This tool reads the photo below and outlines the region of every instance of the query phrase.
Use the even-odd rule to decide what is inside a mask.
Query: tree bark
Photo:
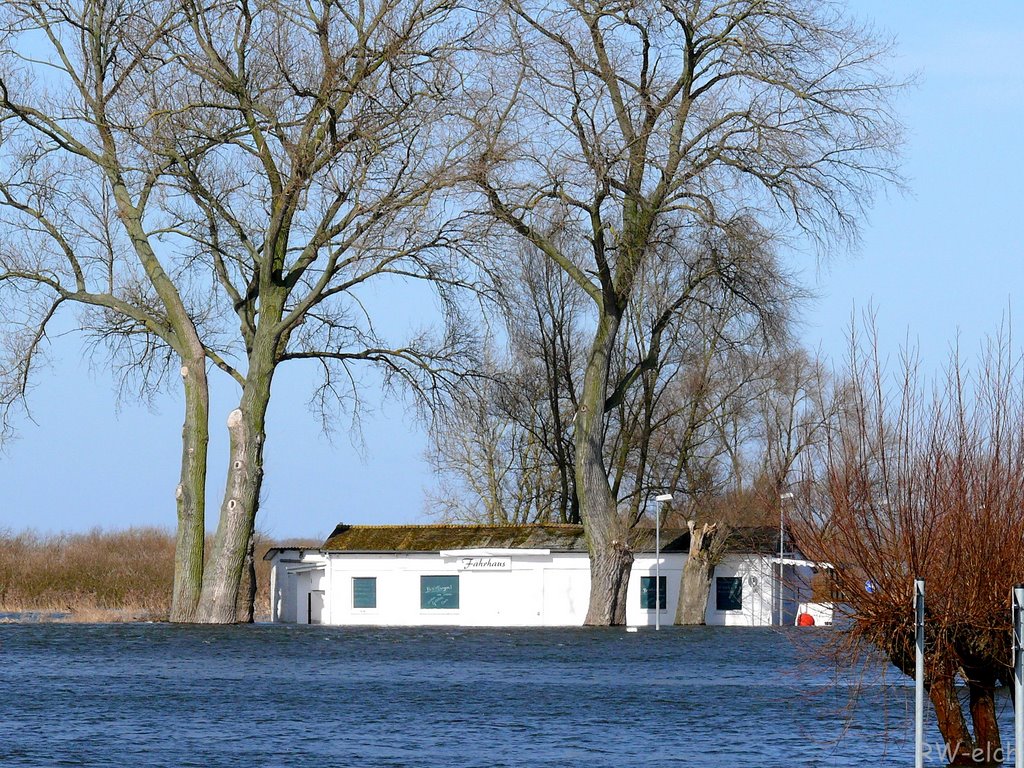
[[[690,538],[689,553],[683,570],[675,620],[676,625],[704,625],[706,621],[706,613],[713,575],[717,562],[716,553],[721,532],[716,524],[703,524],[698,527],[695,521],[689,521]]]
[[[591,587],[589,608],[585,622],[586,626],[612,626],[625,624],[626,612],[626,592],[628,584],[628,577],[634,560],[632,552],[621,542],[612,541],[592,550],[591,555]]]
[[[974,758],[976,763],[991,764],[1001,762],[1004,757],[994,695],[994,681],[980,681],[968,680],[969,708],[973,726],[975,746]]]
[[[245,559],[247,586],[246,600],[243,608],[245,613],[244,618],[245,623],[254,623],[255,617],[255,602],[257,594],[257,579],[255,559],[255,529],[250,535]]]
[[[234,623],[238,621],[238,599],[246,554],[254,527],[263,477],[263,455],[266,433],[265,425],[274,368],[273,341],[258,339],[259,343],[250,355],[250,366],[239,407],[229,414],[227,424],[230,440],[228,476],[218,524],[208,566],[204,573],[202,592],[198,612],[198,622],[219,624]]]
[[[591,580],[588,612],[584,623],[589,626],[624,625],[626,614],[625,594],[633,559],[628,539],[629,523],[618,514],[617,503],[610,486],[603,453],[604,413],[610,354],[620,322],[619,315],[602,310],[589,357],[576,419],[576,458],[575,469],[581,516],[590,554]]]
[[[955,686],[955,677],[949,663],[944,661],[939,674],[933,677],[928,688],[928,693],[934,707],[938,727],[946,744],[947,756],[953,765],[971,765],[973,761],[972,754],[974,745]]]
[[[209,391],[204,357],[185,361],[181,368],[185,399],[184,420],[182,430],[182,453],[179,484],[176,490],[177,522],[174,577],[170,621],[187,623],[195,621],[201,593],[204,565],[205,531],[205,498],[209,429]]]

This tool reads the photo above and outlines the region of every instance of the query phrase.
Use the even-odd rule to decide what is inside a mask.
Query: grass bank
[[[162,528],[131,528],[118,531],[93,530],[86,533],[39,534],[31,531],[18,533],[0,531],[0,612],[56,615],[71,621],[120,621],[165,620],[169,614],[174,562],[174,534]],[[262,557],[270,547],[288,544],[317,545],[313,540],[276,542],[258,535],[256,550],[256,620],[269,616],[269,567]],[[241,594],[246,595],[248,580],[245,576]]]

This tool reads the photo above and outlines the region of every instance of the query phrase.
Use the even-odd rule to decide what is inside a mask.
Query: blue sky
[[[955,338],[969,352],[1010,313],[1022,312],[1018,295],[1024,274],[1024,155],[1020,136],[1024,118],[1024,78],[1019,61],[1020,41],[1024,39],[1024,2],[987,2],[983,12],[975,4],[854,1],[849,8],[897,37],[896,70],[919,75],[918,85],[903,96],[899,105],[908,129],[904,167],[909,193],[879,198],[855,255],[839,255],[823,266],[799,255],[792,262],[820,297],[805,311],[801,333],[805,344],[840,360],[851,315],[873,306],[885,349],[894,354],[906,340],[918,346],[926,369],[941,366]],[[150,408],[131,402],[117,403],[113,382],[103,370],[93,370],[73,337],[55,340],[52,366],[45,371],[31,397],[33,420],[20,423],[20,437],[0,452],[0,529],[54,531],[174,524],[173,489],[177,480],[180,420],[178,400],[170,396]],[[309,389],[300,369],[284,370],[276,381],[269,422],[264,501],[258,526],[273,537],[325,536],[337,522],[412,522],[424,520],[424,491],[434,483],[423,456],[426,441],[401,404],[383,404],[368,396],[360,448],[354,447],[342,424],[331,439],[322,434],[317,418],[307,408]],[[213,402],[209,525],[215,525],[226,450],[223,425],[236,393],[221,380]]]
[[[813,346],[819,339],[824,351],[840,355],[852,308],[874,305],[887,349],[908,341],[919,346],[924,364],[941,365],[958,333],[964,350],[973,350],[984,335],[993,332],[1007,313],[1019,310],[1024,235],[1018,224],[1024,192],[1024,156],[1020,132],[1024,119],[1024,80],[1018,56],[1024,33],[1024,4],[1009,2],[986,3],[983,14],[972,3],[870,2],[863,0],[850,6],[896,36],[898,45],[896,64],[900,72],[918,73],[919,83],[899,101],[908,131],[904,170],[910,187],[906,196],[895,194],[879,200],[864,231],[863,244],[854,258],[836,259],[816,278],[820,299],[807,315],[804,339]]]

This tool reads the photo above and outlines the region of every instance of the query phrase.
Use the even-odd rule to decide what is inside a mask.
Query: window
[[[742,577],[716,577],[716,610],[723,611],[735,611],[742,610]]]
[[[459,608],[459,576],[421,576],[421,609],[442,609],[455,610]]]
[[[353,608],[360,609],[374,609],[377,607],[376,586],[376,577],[354,577],[352,580],[353,592]]]
[[[640,593],[641,609],[654,610],[656,597],[657,596],[660,610],[666,610],[666,598],[667,576],[662,576],[658,577],[659,580],[656,591],[655,577],[649,577],[645,576],[641,578]]]

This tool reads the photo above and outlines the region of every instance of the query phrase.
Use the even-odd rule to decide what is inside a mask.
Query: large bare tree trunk
[[[170,618],[172,622],[194,622],[201,594],[204,563],[205,529],[205,499],[209,428],[209,392],[204,358],[194,358],[184,363],[181,369],[185,398],[185,411],[182,432],[182,453],[179,484],[176,489],[177,521],[174,580]]]
[[[245,561],[255,523],[263,477],[263,453],[266,434],[265,423],[274,369],[273,351],[275,340],[260,338],[250,356],[250,366],[239,407],[229,414],[227,424],[230,439],[228,476],[218,524],[208,566],[204,573],[202,593],[197,619],[203,623],[235,623],[238,619],[238,598]]]
[[[182,361],[181,371],[185,397],[185,411],[182,432],[182,456],[179,485],[176,490],[178,525],[176,537],[175,568],[170,621],[195,622],[204,570],[205,502],[209,421],[209,392],[206,371],[206,350],[180,293],[153,250],[142,217],[143,213],[134,203],[119,169],[114,165],[107,170],[118,211],[118,216],[133,242],[137,256],[166,311],[166,321],[173,331],[173,341]],[[103,127],[100,132],[110,157],[116,157],[115,141],[109,127]]]
[[[629,524],[618,512],[616,500],[610,487],[603,454],[604,414],[610,355],[620,321],[617,315],[602,311],[588,361],[581,398],[576,418],[576,476],[581,518],[584,526],[590,555],[591,577],[589,604],[585,624],[589,626],[624,625],[626,614],[625,592],[634,557],[628,542]]]
[[[703,524],[698,527],[695,521],[689,521],[690,541],[688,557],[683,570],[675,620],[676,625],[705,625],[707,606],[717,558],[718,542],[722,532],[716,524]]]
[[[591,582],[590,601],[585,623],[589,626],[607,626],[624,625],[626,617],[626,594],[629,574],[633,563],[633,554],[623,543],[611,541],[598,547],[592,546],[591,559]]]

